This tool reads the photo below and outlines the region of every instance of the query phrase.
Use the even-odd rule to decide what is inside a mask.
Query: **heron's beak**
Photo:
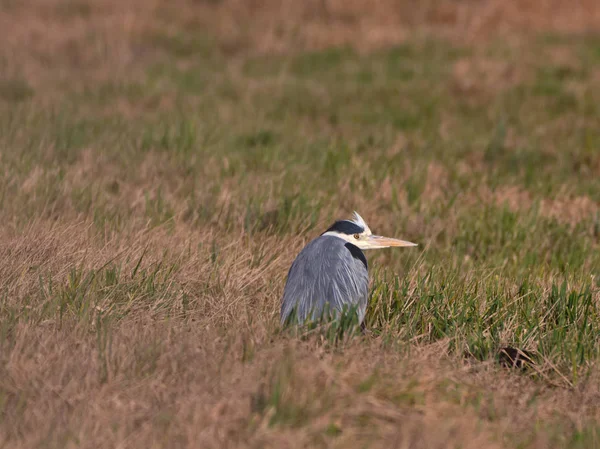
[[[417,246],[417,244],[397,239],[391,238],[375,235],[370,235],[367,240],[368,247],[367,249],[383,248],[392,247],[412,247]]]

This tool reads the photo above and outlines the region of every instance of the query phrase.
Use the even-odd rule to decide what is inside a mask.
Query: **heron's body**
[[[290,268],[283,296],[281,310],[281,321],[284,325],[292,315],[296,322],[302,323],[309,319],[318,321],[324,313],[336,315],[343,310],[354,311],[358,314],[358,322],[362,325],[365,315],[368,298],[368,263],[361,249],[385,248],[392,246],[417,246],[413,243],[374,235],[361,217],[356,212],[354,220],[345,220],[337,221],[323,234],[309,243],[299,254]]]
[[[322,235],[309,243],[299,254],[291,266],[283,296],[281,311],[281,319],[284,323],[295,308],[296,317],[301,323],[308,319],[317,320],[322,314],[327,304],[332,312],[344,310],[344,306],[356,308],[360,324],[364,319],[368,297],[368,268],[367,261],[362,251],[356,246],[337,237],[329,235]]]

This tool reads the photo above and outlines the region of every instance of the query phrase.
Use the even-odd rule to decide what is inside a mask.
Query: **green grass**
[[[600,91],[594,88],[592,55],[598,58],[598,39],[581,37],[569,41],[578,64],[574,67],[549,62],[544,53],[563,40],[539,39],[519,51],[501,46],[483,50],[451,45],[432,38],[361,55],[348,47],[285,55],[248,55],[231,62],[212,39],[198,34],[156,34],[145,36],[157,49],[153,58],[130,78],[61,88],[59,98],[47,96],[20,79],[0,81],[0,216],[8,233],[25,236],[30,223],[87,223],[98,249],[142,229],[174,236],[182,226],[191,236],[186,249],[161,248],[154,242],[152,262],[139,253],[67,263],[58,267],[25,259],[0,290],[0,347],[15,348],[19,326],[51,323],[58,329],[72,328],[96,339],[98,378],[107,383],[119,362],[112,352],[113,328],[142,312],[157,320],[216,320],[222,338],[232,318],[231,298],[258,298],[244,309],[251,330],[254,315],[274,311],[294,244],[319,234],[328,222],[357,208],[376,232],[419,242],[419,249],[368,253],[373,281],[366,323],[385,348],[410,352],[412,346],[447,342],[450,355],[477,361],[495,361],[500,347],[507,345],[534,351],[540,359],[534,382],[575,386],[588,379],[600,356],[600,248],[600,151]],[[305,384],[290,360],[268,371],[268,383],[255,390],[251,409],[268,428],[299,428],[327,413],[340,391]],[[525,74],[505,86],[458,92],[454,63],[483,57],[521,67]],[[444,400],[464,402],[487,423],[495,421],[498,411],[483,393],[470,396],[442,387]],[[161,359],[160,341],[136,349],[132,378],[152,377]],[[558,435],[556,445],[587,448],[598,440],[598,427],[592,424]],[[410,386],[383,395],[401,408],[425,405],[425,393]],[[330,351],[344,351],[351,322],[317,333]],[[251,365],[261,350],[260,340],[244,334],[242,362]],[[319,438],[340,439],[346,431],[336,420],[324,420]],[[359,394],[372,394],[382,382],[376,373],[355,383]],[[61,14],[84,16],[92,12],[74,1]],[[268,317],[270,338],[278,338],[275,315]],[[156,417],[159,426],[170,426],[169,410]],[[250,273],[251,280],[236,280],[237,273]],[[236,245],[248,252],[237,258]],[[37,280],[22,288],[23,278]]]
[[[452,92],[452,65],[457,59],[473,57],[470,49],[452,47],[437,41],[418,42],[360,57],[350,49],[335,49],[291,56],[249,58],[235,78],[223,63],[207,64],[221,59],[206,38],[153,36],[163,52],[163,61],[150,68],[142,81],[87,85],[83,93],[66,91],[64,101],[45,111],[37,111],[36,100],[18,95],[22,105],[5,109],[0,118],[2,146],[20,149],[3,155],[6,171],[0,189],[5,218],[18,222],[50,214],[54,207],[93,218],[99,228],[124,222],[136,215],[154,225],[182,219],[201,229],[218,216],[227,230],[237,226],[232,217],[244,216],[244,229],[249,233],[273,232],[287,234],[314,227],[318,218],[334,219],[331,210],[375,197],[385,179],[392,179],[392,193],[377,204],[392,219],[382,231],[397,234],[410,232],[412,240],[430,243],[424,254],[393,256],[392,270],[401,259],[419,259],[421,269],[467,270],[501,276],[508,285],[517,285],[527,272],[534,272],[533,285],[597,275],[600,264],[597,248],[598,216],[580,216],[575,227],[540,214],[535,203],[563,192],[600,200],[599,184],[591,173],[600,161],[595,149],[600,142],[594,124],[600,117],[598,107],[588,108],[564,89],[572,78],[584,84],[589,71],[550,66],[541,58],[532,60],[534,79],[495,93],[475,121],[464,107],[467,99]],[[465,198],[476,196],[483,185],[493,191],[506,185],[528,191],[534,204],[510,211],[499,204],[465,204]],[[94,172],[74,186],[68,175],[87,148],[112,168],[108,178]],[[441,166],[447,179],[435,198],[427,197],[428,167],[432,161]],[[131,211],[120,186],[141,186],[144,201],[140,211]],[[223,207],[214,203],[223,182],[233,182],[235,201]],[[104,112],[121,100],[136,112],[132,118]],[[143,103],[153,98],[172,98],[170,110],[143,108]],[[42,172],[31,192],[19,189],[34,169]],[[135,169],[154,154],[159,164],[145,174]],[[484,160],[464,172],[459,164],[482,156]],[[517,147],[506,143],[509,128],[521,138]],[[439,135],[443,120],[453,117],[448,136]],[[577,281],[570,287],[577,290],[587,289],[589,281]],[[418,216],[425,226],[417,228],[408,221]],[[185,70],[172,63],[179,59],[189,60]],[[590,118],[583,123],[578,119],[581,107]],[[550,128],[544,133],[535,132],[536,124]],[[435,227],[452,217],[452,226]],[[510,295],[501,293],[499,302],[510,301]],[[488,348],[491,343],[480,341],[474,345]],[[561,126],[548,126],[559,116]],[[453,323],[441,327],[454,330]],[[577,45],[586,50],[585,40]]]

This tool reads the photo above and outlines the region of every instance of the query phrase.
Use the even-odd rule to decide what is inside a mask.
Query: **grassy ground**
[[[172,3],[38,0],[35,8],[11,1],[0,1],[0,194],[0,445],[13,448],[104,447],[226,447],[587,448],[600,446],[600,37],[589,30],[600,25],[600,11],[593,1],[566,8],[535,2],[519,11],[520,2],[424,2],[416,8],[403,1],[382,1],[380,9],[336,2],[264,3],[248,23],[245,6],[233,1]],[[333,340],[318,332],[300,340],[279,332],[279,302],[289,265],[302,246],[336,219],[348,216],[357,209],[375,232],[420,243],[418,249],[369,252],[372,286],[367,319],[370,335]],[[499,350],[506,345],[533,352],[536,363],[526,371],[507,369],[498,364]]]

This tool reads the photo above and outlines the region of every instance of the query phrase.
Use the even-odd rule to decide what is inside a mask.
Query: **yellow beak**
[[[417,244],[410,242],[392,238],[374,235],[370,235],[366,241],[367,245],[366,249],[384,248],[391,247],[412,247],[417,246]]]

